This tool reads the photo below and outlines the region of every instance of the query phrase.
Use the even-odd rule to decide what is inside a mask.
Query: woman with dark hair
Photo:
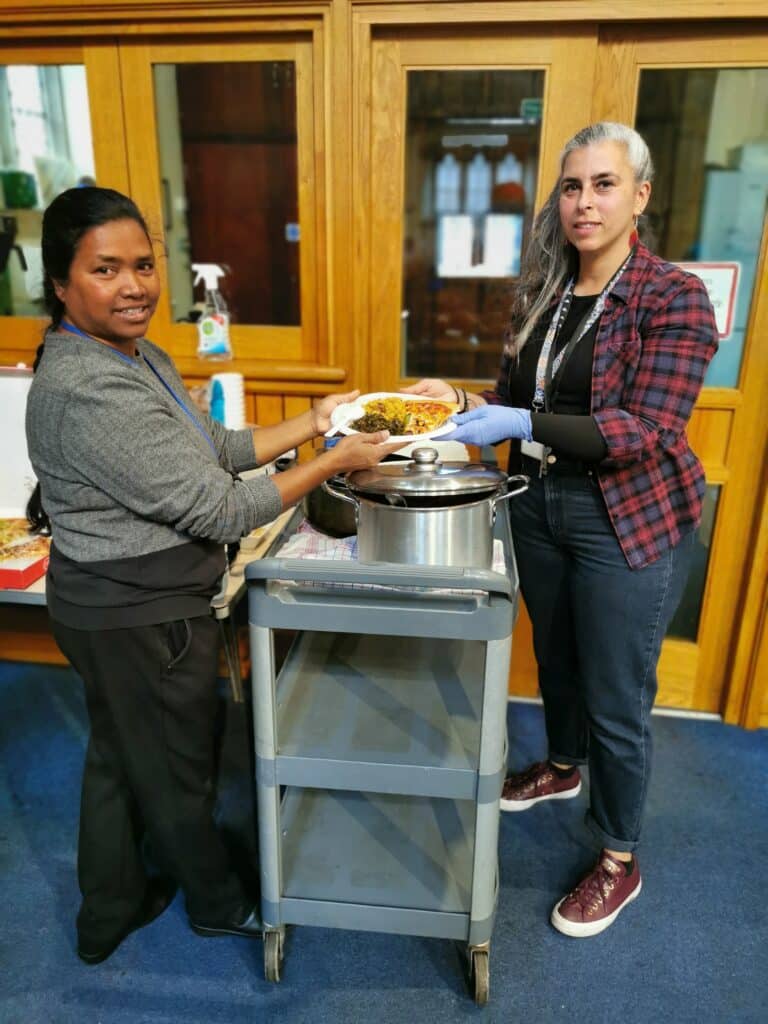
[[[47,603],[57,644],[84,680],[91,730],[83,775],[78,864],[82,902],[77,920],[78,954],[88,964],[104,961],[130,932],[154,919],[171,901],[177,882],[183,889],[191,925],[201,935],[258,935],[261,925],[254,899],[232,868],[213,820],[213,764],[217,633],[208,608],[226,565],[224,546],[271,519],[333,473],[372,466],[398,445],[385,444],[387,432],[347,437],[323,457],[273,476],[240,480],[238,471],[255,467],[327,430],[332,409],[357,393],[325,397],[310,411],[269,428],[231,431],[194,409],[172,360],[145,336],[161,290],[148,229],[133,201],[112,190],[88,187],[65,191],[45,210],[42,242],[45,296],[52,321],[38,354],[26,419],[29,454],[39,482],[29,516],[38,529],[49,522],[53,540],[47,582]],[[148,878],[141,847],[145,833],[165,876]]]
[[[650,714],[657,690],[656,670],[661,645],[688,575],[704,489],[704,473],[686,438],[685,429],[717,344],[716,322],[702,281],[657,257],[639,242],[637,227],[651,193],[652,163],[645,141],[626,125],[602,121],[579,132],[563,149],[558,182],[537,217],[514,292],[510,329],[495,390],[472,396],[439,380],[423,380],[405,391],[459,401],[464,409],[450,438],[482,446],[514,438],[509,470],[531,475],[530,489],[509,505],[520,585],[532,622],[549,749],[547,758],[505,779],[501,809],[521,812],[542,801],[575,798],[581,789],[580,766],[588,764],[590,784],[589,826],[603,849],[596,864],[552,910],[551,923],[566,936],[584,937],[600,933],[641,890],[640,872],[634,852],[639,843],[651,761]]]

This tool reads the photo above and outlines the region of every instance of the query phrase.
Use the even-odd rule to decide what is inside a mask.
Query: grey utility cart
[[[506,763],[506,705],[512,627],[517,613],[517,578],[506,515],[499,515],[494,530],[504,545],[507,572],[426,566],[271,558],[248,564],[245,573],[248,586],[265,977],[279,981],[286,925],[309,925],[447,938],[466,945],[469,982],[478,1005],[488,1001],[489,951],[497,898],[499,801]],[[275,672],[274,630],[297,631],[279,674]]]

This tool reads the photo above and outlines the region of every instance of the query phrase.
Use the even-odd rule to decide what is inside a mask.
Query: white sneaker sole
[[[580,778],[577,786],[572,789],[553,794],[544,795],[522,801],[516,800],[508,800],[500,799],[500,809],[506,811],[517,812],[526,810],[538,803],[545,801],[571,799],[580,794],[582,783]]]
[[[636,888],[616,910],[611,914],[597,922],[587,923],[573,922],[559,915],[559,908],[567,897],[560,900],[553,909],[550,920],[553,926],[564,935],[575,938],[590,937],[598,934],[610,926],[622,910],[638,897],[642,888],[642,880],[640,880]]]

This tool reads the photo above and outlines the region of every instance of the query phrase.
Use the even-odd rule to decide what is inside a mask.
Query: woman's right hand
[[[443,380],[439,379],[423,379],[414,384],[400,389],[401,392],[410,394],[419,395],[439,400],[453,402],[457,402],[457,392],[450,384]]]
[[[329,459],[334,467],[333,473],[350,472],[359,469],[369,468],[375,465],[388,455],[404,446],[408,442],[386,443],[390,435],[388,431],[384,430],[369,434],[363,433],[352,434],[344,437],[323,457]]]

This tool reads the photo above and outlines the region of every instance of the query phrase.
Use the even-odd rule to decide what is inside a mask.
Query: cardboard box
[[[42,576],[47,569],[49,558],[50,538],[31,534],[26,519],[0,519],[0,589],[25,589]]]

